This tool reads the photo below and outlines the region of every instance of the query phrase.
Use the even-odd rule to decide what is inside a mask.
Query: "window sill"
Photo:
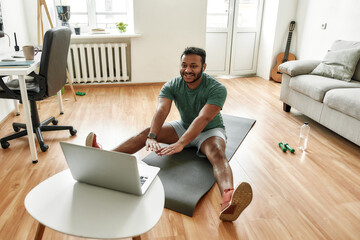
[[[110,39],[123,38],[134,38],[142,36],[140,35],[142,34],[132,33],[126,33],[112,32],[108,31],[110,32],[93,34],[91,33],[83,33],[79,35],[72,34],[71,37],[72,40],[78,40],[95,39],[107,39],[112,38]]]

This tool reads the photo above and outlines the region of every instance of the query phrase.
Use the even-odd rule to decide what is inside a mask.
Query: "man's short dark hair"
[[[202,60],[202,64],[205,64],[206,60],[206,51],[204,49],[195,47],[187,47],[184,51],[181,56],[181,59],[184,55],[188,55],[193,54],[198,55],[200,56]]]

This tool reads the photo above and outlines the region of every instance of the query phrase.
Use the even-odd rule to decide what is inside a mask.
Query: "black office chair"
[[[36,135],[42,151],[44,152],[50,147],[45,144],[42,135],[42,131],[70,130],[71,137],[78,132],[71,126],[56,126],[58,122],[53,116],[44,121],[40,122],[36,104],[36,101],[40,101],[56,94],[66,83],[66,68],[71,32],[69,28],[63,27],[50,29],[45,33],[40,66],[40,71],[37,75],[34,71],[28,75],[34,78],[32,79],[26,79],[26,85],[30,106],[32,123],[34,132]],[[5,83],[1,78],[0,81],[0,98],[13,99],[21,100],[20,88],[18,79],[14,79]],[[0,139],[2,148],[5,149],[9,147],[8,141],[17,138],[27,135],[26,126],[25,124],[17,123],[13,123],[13,128],[16,133]],[[51,121],[53,125],[47,126]],[[26,129],[21,132],[20,129]]]

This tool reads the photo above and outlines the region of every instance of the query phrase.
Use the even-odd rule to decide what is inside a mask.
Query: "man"
[[[234,191],[232,171],[225,154],[226,140],[226,134],[225,129],[220,111],[225,101],[227,93],[225,86],[205,73],[203,73],[206,67],[205,59],[207,54],[203,49],[192,47],[186,48],[181,57],[181,63],[180,76],[175,78],[168,82],[162,87],[158,100],[158,106],[156,111],[152,120],[151,126],[118,146],[113,150],[116,151],[133,154],[141,149],[145,146],[147,150],[153,151],[160,156],[165,155],[171,155],[182,151],[185,147],[194,146],[198,148],[197,155],[207,157],[213,166],[214,175],[222,195],[222,202],[221,206],[220,219],[224,221],[235,221],[241,213],[250,203],[252,199],[252,191],[251,187],[248,183],[242,182]],[[173,100],[179,111],[181,117],[181,121],[175,121],[163,124],[170,111]],[[90,133],[86,140],[86,146],[99,147],[94,133]],[[159,143],[170,144],[162,148]]]

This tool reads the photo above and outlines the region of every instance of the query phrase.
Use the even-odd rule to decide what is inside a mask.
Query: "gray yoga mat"
[[[142,160],[149,165],[160,167],[161,169],[158,175],[160,178],[163,184],[165,192],[165,207],[174,211],[190,216],[192,216],[195,208],[202,196],[208,192],[215,182],[212,165],[210,163],[207,158],[201,158],[196,155],[197,148],[185,148],[182,152],[169,156],[163,156],[161,157],[152,152]],[[223,114],[224,123],[227,134],[226,155],[229,161],[254,124],[255,120],[227,115]]]

